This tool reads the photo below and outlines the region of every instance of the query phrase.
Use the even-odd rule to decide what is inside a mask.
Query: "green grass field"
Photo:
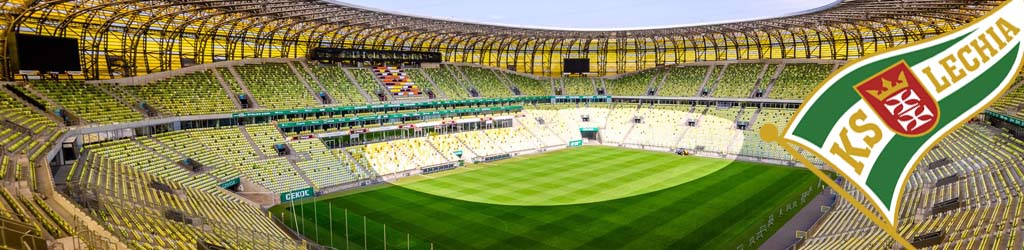
[[[479,164],[429,176],[411,177],[396,183],[329,195],[296,203],[294,211],[286,203],[271,209],[272,213],[314,241],[340,249],[375,249],[390,249],[576,249],[735,249],[742,244],[747,249],[756,249],[760,242],[748,248],[749,240],[774,212],[776,222],[772,233],[797,211],[778,216],[778,211],[817,183],[817,179],[809,172],[801,169],[694,157],[683,157],[672,154],[608,147],[581,147],[486,164]]]

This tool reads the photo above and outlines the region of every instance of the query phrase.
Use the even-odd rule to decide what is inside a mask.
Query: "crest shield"
[[[854,87],[858,93],[884,122],[889,129],[898,134],[909,137],[916,137],[927,133],[936,127],[939,116],[939,106],[932,94],[923,86],[920,80],[903,60],[873,77],[868,79]]]

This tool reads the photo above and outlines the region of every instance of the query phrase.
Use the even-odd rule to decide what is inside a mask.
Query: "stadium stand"
[[[355,181],[360,177],[356,173],[356,168],[348,161],[344,161],[338,158],[327,149],[323,142],[317,139],[310,139],[288,142],[297,154],[307,154],[309,158],[295,162],[299,168],[310,180],[313,184],[314,189],[318,190],[324,187],[328,187]]]
[[[666,80],[658,92],[659,96],[679,96],[684,97],[697,96],[699,90],[704,83],[709,68],[714,66],[687,66],[683,67],[669,67]],[[712,75],[717,71],[712,71]]]
[[[546,96],[553,95],[553,93],[549,79],[537,79],[524,76],[519,74],[502,71],[496,71],[497,74],[502,74],[516,87],[521,91],[521,95],[528,96]]]
[[[154,150],[155,143],[147,139],[145,143],[135,138],[129,138],[98,143],[88,145],[84,148],[91,153],[116,162],[130,168],[185,185],[200,188],[211,188],[217,183],[206,175],[195,175],[177,164],[175,160],[170,159]]]
[[[347,71],[353,76],[359,87],[375,100],[377,100],[378,93],[387,93],[382,89],[383,87],[381,84],[376,78],[373,73],[369,69],[361,68],[348,68],[343,69]]]
[[[220,180],[228,180],[236,178],[240,176],[240,171],[227,161],[229,158],[219,155],[209,146],[203,144],[201,140],[196,137],[194,132],[186,131],[172,131],[174,132],[162,133],[153,136],[152,139],[156,142],[175,151],[177,155],[185,157],[212,170],[208,170],[210,175]]]
[[[596,91],[591,78],[585,77],[567,77],[563,78],[564,90],[562,94],[564,95],[585,96],[595,95]]]
[[[424,138],[421,137],[402,140],[390,141],[386,143],[392,147],[403,153],[419,166],[422,167],[428,167],[450,162],[450,159],[440,152]]]
[[[619,104],[616,108],[609,111],[605,128],[601,133],[603,141],[614,143],[620,143],[624,142],[630,131],[631,131],[635,124],[633,120],[638,109],[638,105],[628,104]]]
[[[509,87],[499,79],[497,75],[492,70],[478,67],[460,66],[456,66],[451,68],[462,72],[467,77],[469,82],[480,91],[483,97],[493,98],[500,97],[509,97],[513,95]]]
[[[768,91],[768,97],[772,99],[792,99],[801,100],[815,88],[817,84],[824,80],[833,69],[834,65],[830,64],[811,64],[802,63],[798,64],[785,64],[781,74],[774,84]]]
[[[699,119],[696,123],[696,127],[691,127],[685,133],[685,137],[679,142],[679,147],[704,151],[724,153],[738,153],[742,145],[736,142],[738,136],[743,135],[741,131],[736,129],[735,120],[740,110],[739,108],[727,107],[707,106],[709,107],[698,107],[700,114]]]
[[[646,105],[636,111],[636,116],[641,117],[643,122],[637,124],[631,129],[635,130],[625,139],[624,144],[629,144],[660,147],[670,149],[674,149],[677,142],[682,135],[684,130],[685,118],[690,116],[687,112],[654,108],[652,105]]]
[[[530,134],[539,139],[544,147],[562,145],[566,143],[563,139],[550,128],[549,123],[549,116],[555,112],[547,111],[525,110],[522,113],[524,117],[517,118],[517,120],[526,130]],[[544,121],[543,125],[540,121]]]
[[[502,150],[506,152],[517,152],[541,148],[543,145],[539,140],[533,136],[524,128],[520,126],[520,127],[484,130],[483,133],[489,141],[501,146]]]
[[[306,107],[315,107],[321,104],[310,92],[290,69],[288,65],[283,63],[265,63],[263,64],[250,64],[235,66],[236,69],[241,76],[245,84],[252,93],[253,98],[257,100],[261,107],[272,109],[286,109]]]
[[[261,124],[259,125],[238,126],[242,131],[243,135],[248,137],[253,144],[261,151],[263,155],[270,157],[278,155],[276,146],[285,142],[283,137],[276,127],[269,124]]]
[[[300,245],[293,241],[261,212],[254,207],[248,206],[236,198],[215,195],[151,175],[123,165],[119,161],[107,158],[103,155],[85,153],[88,157],[83,159],[74,183],[77,190],[85,190],[92,195],[74,197],[106,228],[134,248],[145,249],[196,249],[201,242],[223,248],[278,249],[301,249]]]
[[[221,67],[217,67],[213,73],[221,76],[221,77],[227,84],[230,88],[232,92],[239,96],[243,95],[247,93],[241,86],[241,85],[233,75],[230,69]]]
[[[441,95],[435,89],[434,85],[430,81],[424,74],[427,74],[421,70],[423,69],[405,69],[404,72],[412,79],[416,79],[418,86],[422,91],[424,93],[432,92],[436,95]]]
[[[466,99],[470,98],[469,93],[466,88],[461,85],[450,73],[450,72],[442,68],[425,68],[424,70],[433,80],[435,84],[437,84],[440,89],[445,92],[449,99]]]
[[[1020,220],[1022,204],[1018,196],[1022,179],[1020,159],[1024,156],[1024,143],[1001,132],[979,124],[967,124],[937,145],[925,158],[910,178],[902,207],[901,233],[907,238],[933,232],[941,232],[945,237],[940,244],[929,249],[1018,249],[1024,243],[1020,237]],[[892,240],[854,209],[850,203],[840,199],[804,244],[802,249],[845,249],[881,246]],[[945,211],[935,211],[932,205],[955,198],[960,201],[956,209]],[[939,180],[954,176],[952,183],[939,185]],[[941,160],[948,163],[934,168],[928,165]],[[857,194],[859,200],[865,199]]]
[[[341,67],[315,64],[310,67],[316,78],[317,77],[327,90],[328,94],[333,98],[336,104],[351,105],[359,104],[367,102],[365,98],[347,77]]]
[[[454,154],[457,152],[463,152],[464,156],[470,156],[466,158],[473,158],[475,155],[471,152],[460,142],[453,136],[449,134],[445,134],[443,135],[435,135],[427,137],[427,141],[436,147],[436,150],[443,156],[449,159],[454,160],[458,160],[458,157]]]
[[[293,164],[283,157],[273,158],[243,162],[241,168],[241,172],[247,176],[251,180],[259,184],[272,192],[279,193],[291,191],[309,187],[309,183],[306,182],[304,177],[297,172]]]
[[[752,95],[754,85],[759,81],[758,76],[762,71],[764,64],[737,63],[727,65],[723,76],[715,85],[711,95],[715,97],[734,98],[746,98]]]
[[[1024,81],[1024,77],[1018,77],[1015,81],[1015,86],[1003,97],[998,100],[990,109],[1002,113],[1019,118],[1024,119],[1024,87],[1021,87],[1020,83]]]
[[[417,82],[408,75],[402,67],[382,65],[371,67],[371,70],[375,76],[379,79],[389,93],[395,96],[414,96],[422,94]]]
[[[607,86],[611,95],[626,96],[646,96],[649,89],[648,88],[655,79],[655,75],[661,77],[664,72],[664,68],[657,68],[653,69],[649,69],[633,73],[622,75],[617,78],[613,78],[607,81]]]
[[[759,135],[760,128],[767,124],[773,124],[780,128],[785,128],[789,120],[794,115],[794,110],[773,108],[762,108],[757,114],[756,120],[748,130],[744,131],[744,142],[740,154],[747,156],[776,159],[791,160],[792,156],[783,149],[777,144],[764,142]]]
[[[136,96],[141,97],[149,104],[156,107],[162,113],[183,116],[207,114],[228,113],[235,109],[233,104],[212,74],[207,71],[200,71],[157,81],[143,85],[127,85],[119,87]]]
[[[88,84],[80,81],[64,82],[52,82],[32,82],[31,86],[47,96],[51,98],[61,106],[83,119],[90,122],[103,124],[136,121],[143,119],[142,115],[121,103],[117,101],[114,97],[103,91],[96,84]]]
[[[41,149],[33,148],[33,135],[40,135],[44,136],[57,131],[57,124],[45,116],[35,112],[29,107],[10,96],[5,92],[0,91],[0,110],[6,111],[0,114],[0,143],[7,152],[15,152],[22,151],[30,155],[36,154]],[[29,150],[37,150],[30,153]],[[52,142],[51,139],[45,142]]]
[[[365,158],[371,169],[378,175],[385,175],[402,172],[415,169],[419,166],[413,161],[411,157],[407,156],[406,152],[402,152],[398,150],[393,150],[391,141],[387,143],[381,143],[369,144],[364,146],[347,148],[352,155],[360,155],[359,158]],[[392,142],[395,144],[403,144],[406,142]]]
[[[453,135],[456,138],[478,156],[482,157],[496,155],[506,153],[506,149],[503,149],[502,146],[489,139],[485,133],[481,131],[473,131],[469,132],[458,133]]]

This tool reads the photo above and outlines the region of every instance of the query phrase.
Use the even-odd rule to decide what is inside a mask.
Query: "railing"
[[[46,239],[41,236],[34,226],[16,221],[3,218],[0,218],[0,246],[15,249],[47,249]]]
[[[285,226],[288,230],[308,243],[310,249],[334,250],[361,249],[434,249],[434,243],[414,236],[408,233],[388,227],[388,224],[382,223],[342,207],[336,207],[330,202],[313,201],[293,202],[283,204],[284,208],[279,213],[271,215],[274,221]],[[326,223],[320,220],[325,214],[327,218]]]

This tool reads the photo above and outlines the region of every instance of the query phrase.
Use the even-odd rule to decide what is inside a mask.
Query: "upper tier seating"
[[[414,79],[408,75],[401,67],[393,66],[379,65],[373,67],[371,70],[374,74],[384,85],[386,89],[391,95],[400,96],[415,96],[421,94],[419,79]]]
[[[309,91],[285,63],[266,63],[264,64],[253,64],[234,66],[244,81],[244,83],[252,93],[253,97],[261,107],[271,109],[289,109],[307,107],[315,107],[321,104]]]
[[[469,92],[463,87],[457,81],[446,68],[425,68],[424,70],[438,86],[448,97],[450,99],[469,99]]]
[[[32,87],[36,89],[79,117],[89,122],[100,123],[113,123],[137,121],[142,119],[142,115],[121,103],[116,99],[102,90],[95,84],[89,84],[82,82],[33,82]]]
[[[32,155],[37,153],[28,151],[32,150],[39,150],[51,144],[39,145],[38,141],[33,140],[32,136],[41,134],[45,136],[47,134],[56,131],[57,124],[45,116],[35,111],[4,92],[0,92],[0,111],[0,121],[6,121],[11,123],[0,123],[0,147],[8,152],[18,152],[20,149],[24,153]],[[60,135],[56,133],[52,135]]]
[[[553,95],[553,91],[551,87],[550,79],[536,79],[512,73],[498,72],[499,74],[503,74],[521,91],[521,95],[532,96],[546,96]]]
[[[143,99],[149,104],[158,108],[162,113],[180,116],[223,113],[229,113],[236,108],[216,79],[208,70],[191,73],[177,76],[143,85],[130,85],[121,87],[136,96]]]
[[[342,68],[334,66],[314,65],[310,69],[327,90],[328,95],[333,98],[334,103],[346,105],[355,105],[364,103],[367,101],[345,74]]]
[[[756,64],[739,63],[728,65],[724,76],[717,82],[711,96],[726,98],[747,98],[751,96],[754,85],[758,82],[758,77],[763,68],[763,64]]]
[[[784,99],[801,100],[815,89],[816,86],[828,76],[834,66],[831,64],[785,64],[781,74],[769,91],[768,98],[773,99]]]
[[[378,81],[371,70],[363,68],[348,68],[344,70],[347,70],[354,76],[357,83],[368,95],[375,100],[377,96],[378,91],[382,91],[386,93],[386,91],[383,91],[383,87],[379,81]]]
[[[429,79],[425,75],[426,73],[422,69],[413,68],[409,69],[405,69],[404,71],[411,79],[415,79],[419,88],[420,88],[424,94],[429,91],[433,91],[440,99],[440,93],[435,89],[434,85],[430,83]]]
[[[566,78],[562,78],[562,83],[564,84],[564,88],[563,95],[584,96],[591,96],[596,94],[596,89],[593,84],[591,78],[585,77],[568,77]]]
[[[241,95],[245,94],[245,93],[238,82],[235,77],[231,74],[230,69],[226,68],[216,68],[217,73],[219,73],[224,81],[229,85],[232,91],[237,95]]]
[[[607,81],[608,93],[612,95],[623,96],[647,96],[648,87],[651,86],[652,78],[657,76],[656,80],[660,80],[664,73],[664,69],[660,68],[655,68],[627,74],[618,78],[612,79]]]
[[[492,70],[484,68],[464,66],[457,66],[452,68],[454,70],[461,70],[468,79],[470,83],[478,89],[483,97],[493,98],[502,97],[510,97],[513,93],[509,88]]]
[[[677,96],[686,97],[697,96],[700,88],[703,85],[709,66],[688,66],[686,67],[673,67],[669,68],[668,75],[664,83],[658,93],[659,96]]]

